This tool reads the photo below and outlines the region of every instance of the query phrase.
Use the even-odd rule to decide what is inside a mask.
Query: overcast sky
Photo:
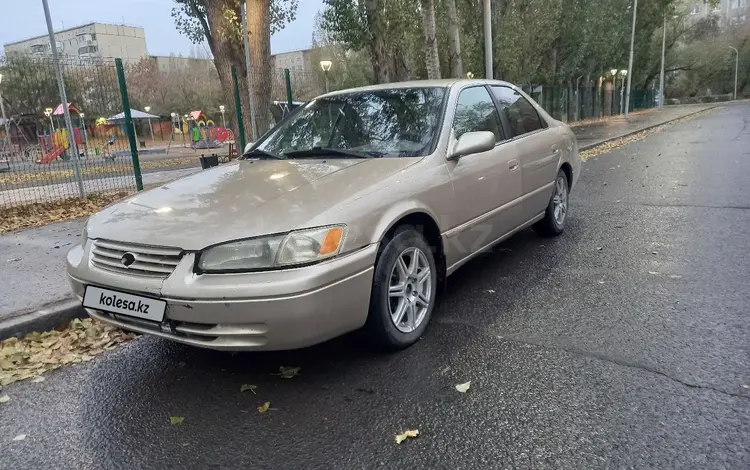
[[[189,54],[193,45],[176,30],[170,14],[174,0],[48,0],[54,29],[58,30],[92,22],[123,24],[144,27],[148,50],[151,55]],[[0,0],[0,45],[40,35],[46,34],[46,24],[41,0]],[[309,48],[311,41],[314,15],[323,8],[323,0],[299,0],[297,20],[272,37],[271,44],[272,53]]]

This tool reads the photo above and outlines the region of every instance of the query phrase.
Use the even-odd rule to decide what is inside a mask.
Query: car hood
[[[420,160],[415,158],[379,158],[374,159],[298,160],[243,160],[204,171],[138,194],[105,209],[90,218],[87,227],[89,237],[152,245],[177,247],[187,250],[199,250],[211,245],[232,240],[288,231],[305,227],[306,222],[323,212],[327,212],[375,190],[384,179]]]

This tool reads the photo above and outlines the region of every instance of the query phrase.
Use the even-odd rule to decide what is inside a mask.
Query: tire
[[[412,226],[404,225],[396,229],[390,239],[383,241],[375,266],[368,317],[363,331],[368,342],[377,349],[388,351],[400,350],[410,346],[420,339],[427,327],[434,307],[437,290],[437,269],[432,249],[421,233]],[[416,257],[419,262],[415,273],[411,264]],[[398,325],[392,315],[402,318]],[[396,288],[403,283],[402,291]],[[418,277],[425,276],[421,283]],[[404,275],[408,281],[403,284]],[[405,263],[398,265],[400,259]],[[424,271],[429,267],[429,272]]]
[[[560,235],[564,231],[568,213],[569,203],[569,185],[566,173],[562,170],[559,170],[555,179],[553,193],[545,212],[544,218],[534,225],[534,229],[539,235],[548,237]],[[558,211],[557,213],[558,208],[562,211],[561,217]]]

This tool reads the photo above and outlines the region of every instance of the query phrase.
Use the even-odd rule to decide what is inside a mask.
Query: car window
[[[514,136],[517,136],[536,131],[545,127],[542,122],[535,108],[518,92],[508,87],[500,86],[493,86],[491,89],[500,106],[501,111],[507,118]]]
[[[453,128],[456,139],[466,132],[487,131],[491,131],[495,136],[495,141],[500,142],[502,138],[499,116],[494,103],[486,88],[482,86],[463,89],[459,95],[453,124]]]
[[[446,89],[442,87],[425,87],[421,88],[398,88],[346,93],[316,99],[308,103],[279,125],[257,145],[257,149],[283,156],[290,152],[320,148],[352,151],[375,157],[411,157],[427,155],[437,137]]]

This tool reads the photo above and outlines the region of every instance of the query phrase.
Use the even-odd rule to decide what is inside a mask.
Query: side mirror
[[[248,152],[252,147],[253,146],[253,142],[248,142],[245,147],[243,151],[243,154]]]
[[[449,160],[454,160],[470,154],[485,152],[493,149],[495,144],[495,135],[489,131],[479,131],[475,132],[467,132],[460,136],[458,140],[454,143],[453,149],[449,152],[448,157]]]

